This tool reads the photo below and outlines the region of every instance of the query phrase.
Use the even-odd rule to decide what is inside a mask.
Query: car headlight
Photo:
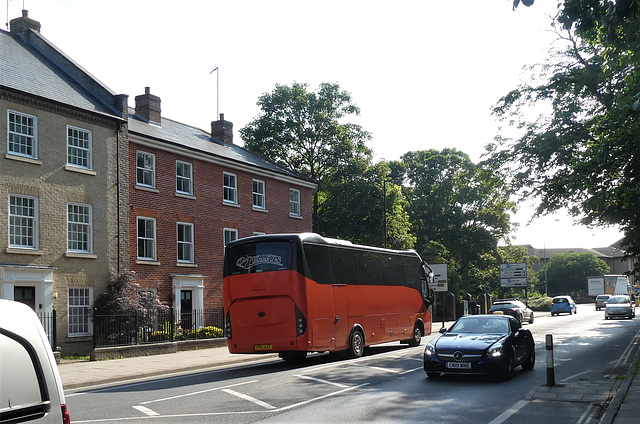
[[[502,344],[497,344],[488,349],[487,354],[487,356],[497,357],[502,355]]]
[[[425,355],[435,355],[435,347],[432,343],[428,343],[425,349]]]

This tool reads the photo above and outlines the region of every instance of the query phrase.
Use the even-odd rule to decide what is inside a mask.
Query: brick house
[[[116,94],[77,64],[40,34],[40,24],[23,11],[22,17],[11,20],[10,31],[0,30],[0,145],[5,153],[0,160],[0,197],[6,204],[0,213],[0,277],[0,297],[25,302],[45,318],[56,314],[57,326],[45,329],[63,355],[85,355],[93,349],[92,307],[95,299],[106,290],[111,271],[134,270],[142,286],[157,291],[162,301],[183,312],[222,307],[222,265],[224,241],[260,233],[311,231],[312,226],[311,199],[317,184],[233,144],[231,123],[221,119],[212,123],[212,133],[160,117],[160,99],[147,91],[135,99],[135,108],[129,108],[127,95]]]
[[[131,267],[142,286],[157,291],[160,300],[168,304],[182,317],[222,306],[222,273],[224,246],[229,241],[258,234],[307,232],[312,230],[312,196],[317,187],[316,183],[233,144],[232,124],[223,115],[211,124],[211,133],[161,117],[161,98],[152,94],[147,86],[144,94],[135,97],[135,108],[129,112],[129,208]]]
[[[0,162],[0,197],[5,205],[0,211],[0,271],[0,297],[25,302],[43,317],[57,316],[56,341],[64,356],[92,348],[91,306],[95,295],[103,291],[109,279],[109,270],[128,267],[128,211],[119,207],[118,200],[127,205],[127,174],[119,175],[118,168],[127,169],[126,121],[123,117],[128,97],[115,94],[68,58],[40,34],[40,24],[23,11],[22,17],[12,20],[9,32],[0,30],[0,143],[4,152]],[[49,319],[43,320],[51,337],[54,332]]]

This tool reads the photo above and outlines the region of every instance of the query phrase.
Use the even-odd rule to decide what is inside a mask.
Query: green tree
[[[595,255],[589,252],[570,252],[553,255],[550,259],[547,266],[547,280],[549,295],[573,294],[587,290],[587,277],[597,275],[602,275],[610,272],[610,268],[606,263]],[[543,274],[544,270],[540,270],[540,279],[544,278]]]
[[[475,293],[478,287],[486,282],[484,273],[496,265],[498,241],[505,239],[510,230],[510,214],[515,205],[509,201],[509,192],[498,176],[483,166],[474,164],[467,155],[454,149],[445,149],[441,151],[429,150],[405,153],[399,163],[392,164],[392,180],[404,183],[404,191],[409,203],[407,208],[414,233],[417,239],[416,250],[430,263],[447,263],[450,291]]]
[[[543,214],[566,208],[585,225],[619,225],[625,235],[623,241],[629,253],[640,255],[640,209],[639,204],[640,180],[637,176],[640,168],[640,48],[640,2],[628,0],[564,0],[553,23],[562,47],[551,54],[548,61],[532,68],[533,76],[499,100],[493,113],[514,132],[500,134],[493,145],[488,146],[492,161],[509,174],[514,190],[519,190],[523,197],[540,199],[536,214]]]
[[[415,238],[412,233],[408,214],[405,210],[407,203],[401,188],[388,180],[389,168],[387,162],[381,162],[357,173],[343,169],[326,179],[321,193],[318,219],[315,225],[317,232],[326,236],[341,238],[359,244],[375,246],[384,246],[394,249],[414,248]],[[386,220],[386,236],[385,233],[385,218]]]
[[[338,84],[321,83],[316,92],[308,91],[308,84],[294,83],[290,86],[278,84],[273,92],[262,95],[257,102],[261,109],[260,115],[244,127],[239,132],[248,150],[269,158],[277,163],[319,182],[321,191],[324,180],[344,168],[366,169],[371,161],[372,153],[365,143],[370,139],[370,134],[357,125],[344,121],[348,117],[359,114],[360,110],[353,102],[349,93],[340,89]],[[316,220],[319,206],[317,194],[314,200],[314,223]]]

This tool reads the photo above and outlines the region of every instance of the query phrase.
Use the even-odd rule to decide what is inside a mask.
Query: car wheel
[[[535,347],[532,343],[532,345],[529,356],[525,362],[521,365],[523,370],[531,370],[534,368],[535,364]]]
[[[347,350],[347,356],[351,358],[358,358],[362,356],[364,351],[364,337],[361,331],[356,329],[351,332],[349,347]]]
[[[427,377],[431,379],[439,378],[441,374],[437,372],[426,372]]]
[[[534,315],[532,312],[529,322],[529,324],[533,324],[534,322]]]
[[[413,338],[409,340],[408,345],[412,347],[415,347],[420,345],[422,337],[422,331],[417,323],[416,324],[414,328],[414,336]]]
[[[503,368],[502,372],[500,376],[502,380],[506,381],[511,379],[513,377],[515,369],[515,360],[514,356],[515,356],[513,352],[510,352],[508,358],[506,358],[506,363]]]

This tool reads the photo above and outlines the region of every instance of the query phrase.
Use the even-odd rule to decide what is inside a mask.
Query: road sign
[[[500,269],[501,287],[526,287],[527,279],[527,270],[526,263],[514,263],[510,264],[501,264]]]
[[[500,275],[501,279],[508,278],[527,278],[527,270],[526,263],[515,263],[511,264],[500,264]]]
[[[525,287],[527,282],[526,276],[525,278],[501,278],[501,287]]]
[[[430,264],[431,267],[434,273],[434,283],[429,287],[436,292],[444,292],[448,291],[447,270],[447,264]]]

